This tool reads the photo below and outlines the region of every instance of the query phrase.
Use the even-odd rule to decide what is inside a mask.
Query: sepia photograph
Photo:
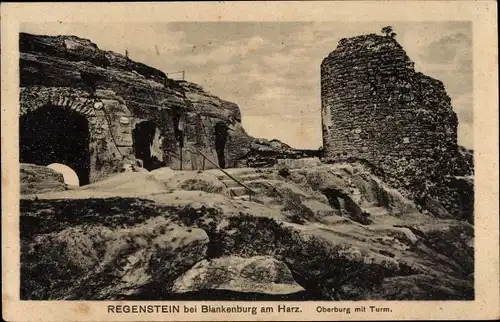
[[[265,313],[284,314],[302,313],[300,303],[319,302],[313,309],[317,319],[366,313],[390,314],[395,309],[383,303],[391,301],[473,303],[477,298],[477,197],[476,173],[478,162],[474,136],[478,111],[474,82],[476,63],[473,46],[477,41],[472,20],[459,19],[439,20],[280,20],[262,21],[213,19],[209,21],[20,21],[15,39],[18,88],[14,98],[19,107],[16,118],[18,186],[18,300],[34,302],[45,301],[108,301],[101,313],[222,313],[255,315],[264,313],[251,303],[277,302]],[[157,307],[150,301],[169,301]]]

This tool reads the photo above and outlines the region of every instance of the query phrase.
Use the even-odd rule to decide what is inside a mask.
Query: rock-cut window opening
[[[229,129],[227,124],[223,122],[217,122],[215,125],[214,129],[215,141],[215,148],[218,160],[219,166],[220,167],[224,169],[226,165],[225,162],[225,146],[227,141],[228,135],[228,131]]]
[[[157,131],[157,125],[152,121],[144,121],[137,124],[134,129],[132,134],[133,138],[133,144],[135,156],[138,159],[142,160],[143,164],[143,167],[149,171],[162,167],[165,164],[160,160],[152,153],[153,145]]]
[[[20,162],[46,166],[54,163],[58,163],[66,165],[75,171],[78,177],[80,185],[87,185],[90,181],[90,149],[89,151],[90,138],[89,123],[85,116],[69,108],[65,108],[58,106],[46,105],[21,116],[19,125],[20,133]]]

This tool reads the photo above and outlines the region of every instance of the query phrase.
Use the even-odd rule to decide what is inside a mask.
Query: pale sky
[[[340,39],[368,33],[379,33],[382,27],[390,24],[397,34],[396,38],[414,62],[416,70],[443,81],[459,120],[459,143],[469,148],[473,147],[472,127],[473,115],[472,90],[472,25],[467,22],[375,22],[369,23],[321,22],[179,22],[175,23],[135,24],[68,24],[58,23],[22,25],[21,31],[37,34],[56,35],[73,35],[89,39],[104,50],[110,50],[124,54],[127,48],[131,59],[139,61],[168,73],[181,70],[186,70],[186,80],[199,84],[207,91],[224,99],[237,103],[241,108],[244,129],[253,136],[280,140],[297,148],[318,148],[322,145],[321,132],[320,64],[323,58],[336,48]]]

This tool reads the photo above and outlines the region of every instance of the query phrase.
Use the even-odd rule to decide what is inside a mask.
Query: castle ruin
[[[204,91],[199,85],[182,80],[169,79],[163,72],[116,53],[101,50],[91,41],[72,36],[40,36],[20,33],[20,162],[42,165],[58,162],[71,167],[77,174],[81,184],[91,183],[123,170],[126,165],[151,170],[165,166],[175,169],[196,170],[213,167],[197,151],[201,152],[223,168],[252,167],[266,167],[275,165],[279,159],[293,159],[315,156],[327,163],[348,161],[363,162],[385,181],[435,213],[452,213],[464,217],[472,216],[473,190],[471,180],[462,178],[473,172],[472,157],[457,145],[457,118],[442,82],[414,71],[414,64],[392,35],[383,36],[372,34],[343,39],[321,64],[321,81],[323,150],[319,151],[296,150],[279,141],[253,138],[246,133],[241,124],[241,113],[238,105],[221,99]]]
[[[456,184],[456,176],[472,174],[471,160],[466,160],[457,144],[457,132],[458,120],[442,82],[415,71],[413,63],[393,36],[370,34],[341,40],[337,48],[322,61],[321,69],[322,126],[324,150],[324,162],[338,162],[354,160],[365,162],[375,172],[392,185],[409,193],[413,198],[425,203],[444,203],[451,212],[469,212],[471,206],[470,202],[461,200],[470,197],[456,196],[456,192],[441,194]],[[440,200],[451,194],[454,201]],[[466,203],[459,209],[461,203]]]

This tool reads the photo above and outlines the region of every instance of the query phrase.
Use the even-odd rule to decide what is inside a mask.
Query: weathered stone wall
[[[393,38],[371,35],[348,39],[340,43],[338,48],[323,61],[321,78],[323,111],[325,119],[324,147],[328,158],[358,157],[379,163],[389,156],[395,159],[435,157],[441,155],[455,156],[457,148],[457,118],[451,107],[450,101],[441,82],[415,72],[412,63],[398,43]]]
[[[443,82],[414,71],[414,64],[394,38],[371,34],[341,40],[337,48],[324,59],[321,66],[321,83],[323,134],[325,160],[332,162],[353,159],[366,161],[380,172],[391,185],[407,190],[414,198],[426,198],[432,190],[430,182],[438,182],[447,175],[455,175],[459,166],[463,161],[457,147],[457,118],[452,109],[450,97],[446,93]],[[448,210],[456,212],[451,205]]]

